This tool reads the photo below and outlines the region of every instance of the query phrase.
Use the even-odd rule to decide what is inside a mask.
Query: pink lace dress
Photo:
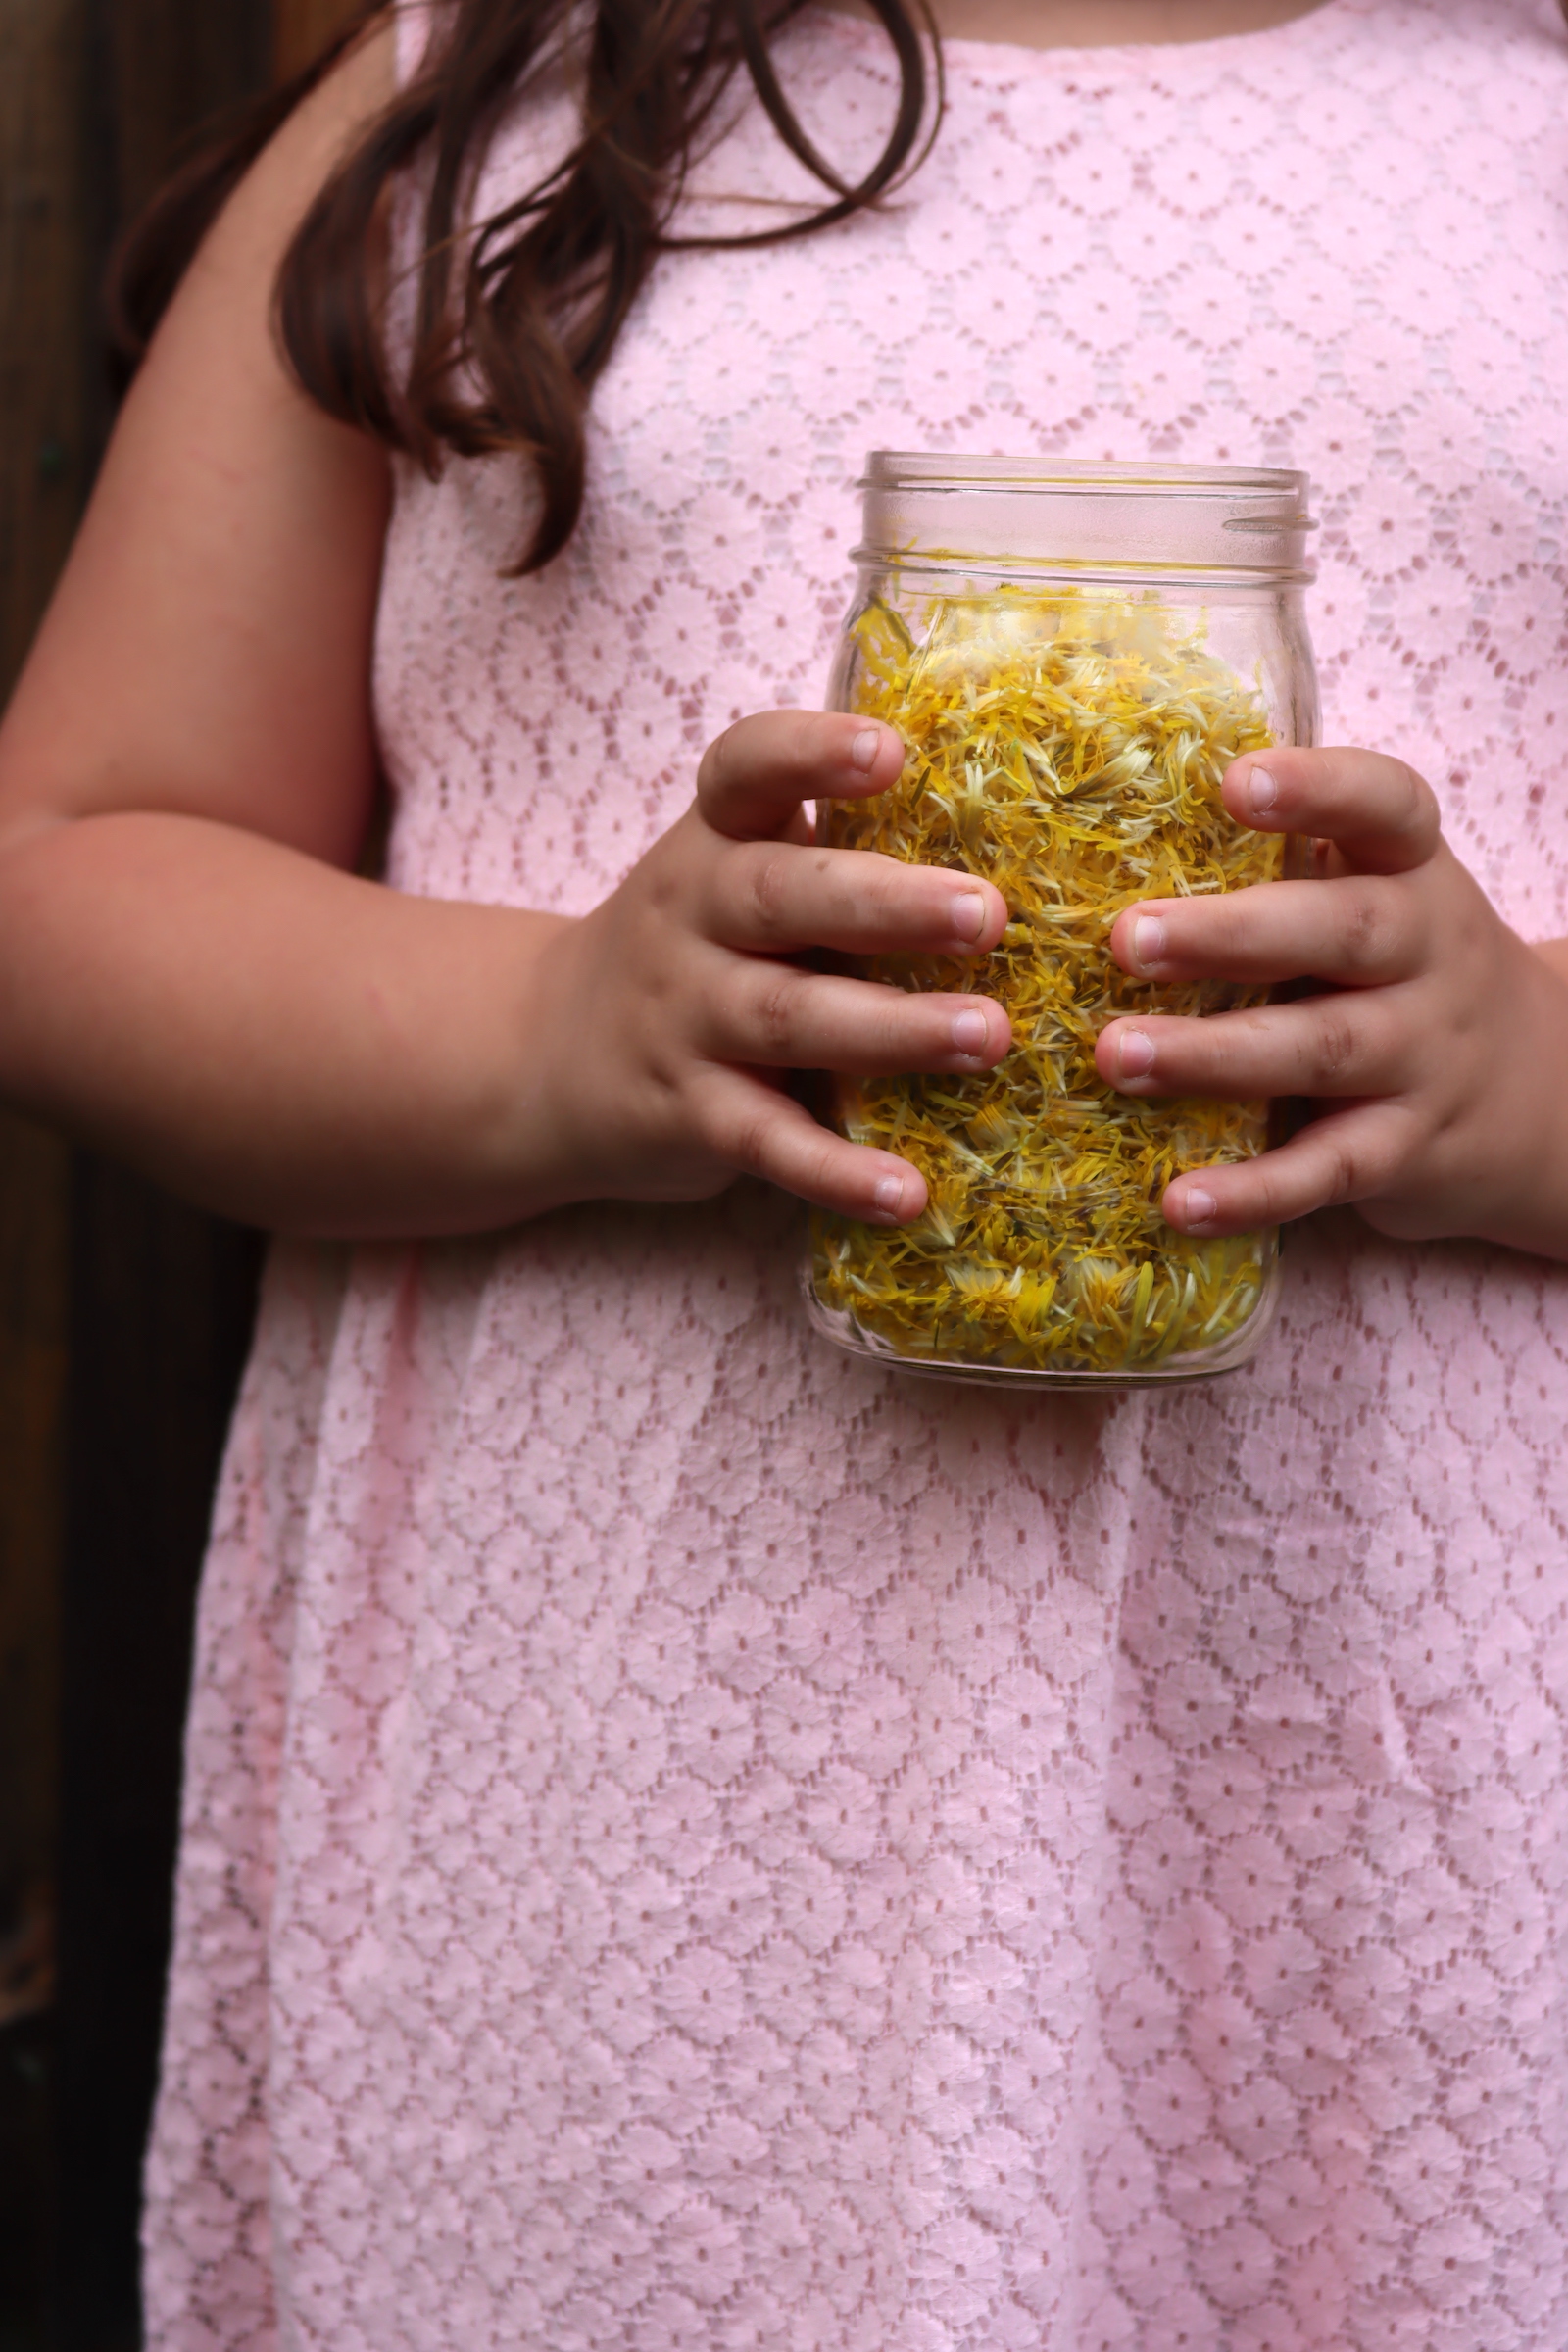
[[[155,2352],[972,2352],[1561,2351],[1568,2338],[1568,1269],[1479,1245],[1396,1246],[1337,1215],[1292,1235],[1283,1319],[1254,1369],[1190,1394],[1071,1400],[907,1383],[840,1357],[804,1325],[792,1204],[746,1185],[715,1207],[584,1206],[466,1244],[278,1249],[224,1478],[201,1612],[164,2084],[149,2171],[148,2283]],[[1568,515],[1568,42],[1551,0],[1332,0],[1284,29],[1183,47],[1042,53],[954,43],[948,125],[900,200],[808,243],[662,261],[596,400],[590,503],[580,536],[540,578],[500,580],[521,511],[508,467],[401,479],[387,556],[376,679],[403,890],[578,911],[593,905],[687,802],[700,747],[741,710],[819,699],[847,586],[859,461],[870,446],[1302,464],[1318,483],[1323,576],[1312,603],[1330,739],[1396,747],[1434,778],[1459,850],[1527,935],[1568,933],[1563,542]],[[863,153],[891,102],[885,45],[873,25],[813,13],[786,40],[789,80],[828,153]],[[800,185],[753,116],[741,116],[691,198],[698,215],[740,220]],[[485,196],[524,185],[552,137],[548,106],[507,128]]]

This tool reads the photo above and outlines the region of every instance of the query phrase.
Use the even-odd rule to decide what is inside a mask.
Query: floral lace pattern
[[[701,1209],[573,1208],[485,1243],[275,1253],[204,1589],[164,2086],[149,2172],[149,2341],[160,2352],[1558,2352],[1568,2337],[1568,1270],[1476,1245],[1403,1247],[1328,1216],[1292,1235],[1282,1322],[1253,1370],[1174,1396],[1041,1399],[908,1383],[838,1357],[804,1328],[790,1205],[749,1185]],[[1528,935],[1568,932],[1562,537],[1568,507],[1568,44],[1548,0],[1335,0],[1279,31],[1172,49],[1037,53],[954,44],[951,120],[900,201],[803,245],[664,261],[599,393],[584,530],[540,579],[498,579],[519,522],[516,484],[489,465],[401,481],[383,593],[377,687],[404,889],[577,909],[593,905],[685,803],[700,746],[741,710],[818,699],[846,589],[859,458],[874,445],[1304,464],[1318,486],[1323,574],[1312,604],[1330,739],[1396,748],[1433,777],[1458,849]],[[832,153],[875,135],[890,86],[874,27],[812,15],[785,44],[791,86]],[[707,166],[694,207],[723,214],[797,186],[746,115]],[[495,189],[522,183],[542,131],[514,121],[488,169]]]

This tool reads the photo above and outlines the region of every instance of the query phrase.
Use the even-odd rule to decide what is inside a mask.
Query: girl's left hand
[[[1315,1115],[1291,1141],[1251,1161],[1194,1169],[1173,1182],[1162,1199],[1165,1217],[1184,1233],[1219,1237],[1295,1218],[1331,1203],[1354,1202],[1374,1228],[1399,1238],[1476,1237],[1568,1257],[1568,975],[1509,929],[1443,839],[1432,789],[1401,761],[1362,750],[1271,750],[1237,760],[1223,780],[1224,801],[1235,819],[1258,831],[1308,835],[1322,842],[1322,878],[1266,884],[1228,895],[1149,902],[1124,910],[1111,931],[1112,954],[1132,977],[1170,985],[1209,976],[1252,984],[1310,980],[1322,991],[1286,1003],[1196,1019],[1141,1013],[1112,1021],[1099,1039],[1097,1061],[1102,1078],[1127,1096],[1306,1097]]]

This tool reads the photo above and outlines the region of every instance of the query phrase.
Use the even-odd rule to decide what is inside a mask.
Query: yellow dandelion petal
[[[1246,1324],[1262,1298],[1271,1236],[1202,1244],[1174,1234],[1158,1213],[1164,1187],[1184,1167],[1250,1157],[1265,1147],[1266,1105],[1210,1102],[1135,1102],[1102,1086],[1094,1065],[1095,1039],[1107,1020],[1139,1007],[1200,1015],[1266,996],[1208,981],[1155,992],[1121,973],[1105,948],[1118,909],[1149,897],[1211,894],[1278,878],[1284,845],[1233,823],[1217,789],[1231,760],[1271,740],[1260,698],[1157,601],[1088,591],[1005,591],[934,599],[922,642],[888,605],[874,602],[857,622],[856,710],[889,723],[908,749],[904,774],[885,795],[824,808],[826,841],[992,878],[1007,901],[1010,921],[982,972],[938,956],[867,958],[866,975],[909,990],[985,986],[1008,1010],[1015,1047],[997,1070],[972,1079],[898,1076],[840,1082],[839,1126],[855,1140],[897,1152],[922,1171],[931,1200],[918,1225],[901,1232],[816,1217],[812,1283],[824,1304],[845,1309],[880,1343],[911,1357],[1104,1374],[1153,1369],[1190,1349],[1211,1349]]]

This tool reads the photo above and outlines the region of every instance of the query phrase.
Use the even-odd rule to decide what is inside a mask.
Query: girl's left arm
[[[1168,1188],[1162,1206],[1172,1225],[1198,1236],[1225,1236],[1350,1201],[1377,1230],[1405,1240],[1470,1236],[1568,1260],[1568,940],[1531,947],[1507,926],[1444,840],[1431,788],[1403,762],[1363,750],[1272,750],[1237,760],[1222,787],[1232,816],[1257,831],[1313,836],[1325,845],[1323,879],[1272,883],[1224,897],[1152,902],[1123,911],[1110,934],[1113,954],[1131,976],[1166,984],[1212,976],[1252,984],[1310,980],[1320,994],[1200,1020],[1138,1014],[1109,1023],[1098,1043],[1100,1075],[1127,1096],[1306,1097],[1315,1115],[1291,1141],[1251,1161],[1188,1171]]]

